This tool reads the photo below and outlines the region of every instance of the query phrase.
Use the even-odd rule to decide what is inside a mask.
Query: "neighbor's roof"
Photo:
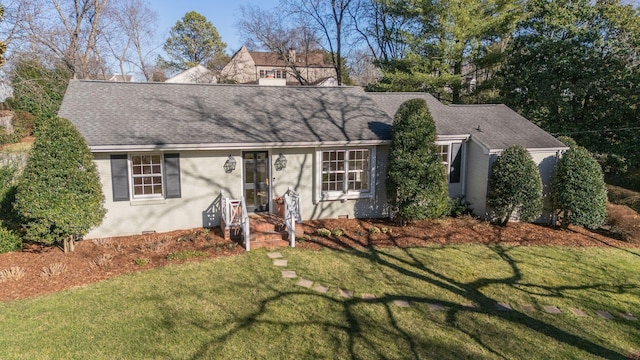
[[[71,80],[59,112],[60,116],[70,119],[94,150],[169,146],[219,148],[277,145],[286,146],[302,146],[390,142],[393,115],[404,101],[415,98],[424,98],[436,124],[438,136],[468,136],[482,144],[489,150],[501,150],[516,144],[532,149],[565,148],[561,142],[504,105],[483,105],[447,106],[426,93],[365,93],[360,87],[340,87],[229,85],[150,83],[124,83]]]
[[[59,116],[67,118],[73,122],[92,148],[96,147],[186,145],[203,145],[210,144],[209,148],[220,148],[234,144],[310,144],[370,142],[388,141],[391,137],[390,118],[358,87],[281,87],[246,85],[179,84],[165,83],[121,83],[71,80],[59,111]]]
[[[248,51],[256,66],[267,66],[286,67],[292,65],[284,59],[281,55],[276,52],[268,52]],[[305,53],[299,53],[295,55],[295,65],[301,67],[321,67],[332,68],[332,65],[325,63],[323,53],[318,51]]]
[[[437,135],[458,135],[467,134],[490,150],[502,150],[516,144],[531,149],[553,149],[567,147],[551,135],[506,106],[501,104],[473,105],[445,105],[429,94],[425,93],[369,93],[379,107],[393,117],[398,108],[403,102],[415,98],[423,98],[426,102],[436,125]]]

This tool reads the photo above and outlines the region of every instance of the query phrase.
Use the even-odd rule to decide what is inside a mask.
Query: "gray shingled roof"
[[[467,134],[491,150],[501,150],[516,144],[532,149],[562,148],[566,146],[551,135],[506,106],[501,104],[475,105],[444,105],[432,96],[425,93],[369,93],[380,108],[392,117],[402,102],[415,98],[423,98],[426,102],[436,125],[437,135],[460,135]]]
[[[88,81],[71,81],[58,114],[72,121],[91,146],[125,145],[228,144],[288,143],[313,142],[384,141],[391,139],[390,119],[360,88],[348,87],[333,88],[323,87],[278,87],[247,85],[175,84],[167,83],[119,83]]]
[[[279,87],[247,85],[174,84],[166,83],[123,83],[71,80],[59,112],[60,116],[70,119],[75,124],[90,146],[191,145],[259,144],[270,143],[337,143],[367,141],[390,141],[392,118],[400,104],[407,100],[418,97],[425,99],[434,118],[438,135],[470,135],[488,148],[498,150],[517,144],[530,148],[563,148],[563,144],[504,105],[446,106],[426,93],[367,93],[356,87]]]

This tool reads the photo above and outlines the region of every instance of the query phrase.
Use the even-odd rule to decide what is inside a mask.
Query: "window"
[[[369,149],[355,149],[351,150],[327,150],[321,152],[321,190],[323,199],[342,198],[344,194],[360,197],[360,194],[371,192],[371,183],[372,173],[371,168],[372,160],[372,151]]]
[[[163,194],[163,173],[162,168],[161,155],[131,155],[131,171],[133,191],[133,197],[136,198],[161,197]]]
[[[178,153],[165,153],[163,154],[123,154],[111,155],[111,174],[113,197],[113,201],[128,201],[134,199],[148,199],[181,198],[180,173],[180,157]]]
[[[440,144],[436,146],[438,146],[439,156],[446,169],[446,173],[448,174],[448,183],[453,184],[460,183],[461,173],[461,156],[462,158],[461,143],[453,143],[451,144]]]

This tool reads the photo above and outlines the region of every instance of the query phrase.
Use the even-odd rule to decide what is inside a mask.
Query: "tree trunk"
[[[70,235],[63,240],[63,245],[64,253],[74,252],[75,248],[75,242],[74,235]]]

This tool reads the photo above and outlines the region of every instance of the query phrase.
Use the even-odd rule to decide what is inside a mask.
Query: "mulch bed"
[[[123,274],[179,263],[242,253],[244,249],[235,243],[224,241],[218,228],[208,232],[202,228],[166,233],[81,241],[77,243],[75,252],[65,255],[59,247],[30,245],[20,252],[0,254],[0,271],[13,267],[19,267],[25,270],[23,278],[17,280],[0,282],[0,301],[9,301],[37,296],[97,282]],[[297,247],[315,250],[324,248],[343,249],[377,246],[395,246],[402,247],[474,243],[478,244],[539,245],[548,245],[582,247],[638,247],[637,243],[617,240],[605,231],[597,232],[571,227],[567,230],[525,223],[511,223],[504,227],[493,226],[470,217],[416,222],[408,226],[398,227],[386,220],[337,219],[309,221],[302,225],[305,232],[304,240],[298,242]],[[167,254],[198,250],[202,256],[181,260],[167,260]],[[44,268],[50,268],[57,263],[63,264],[66,270],[60,274],[48,277],[42,275]],[[329,230],[342,229],[343,235],[320,236],[317,232],[321,227]]]

